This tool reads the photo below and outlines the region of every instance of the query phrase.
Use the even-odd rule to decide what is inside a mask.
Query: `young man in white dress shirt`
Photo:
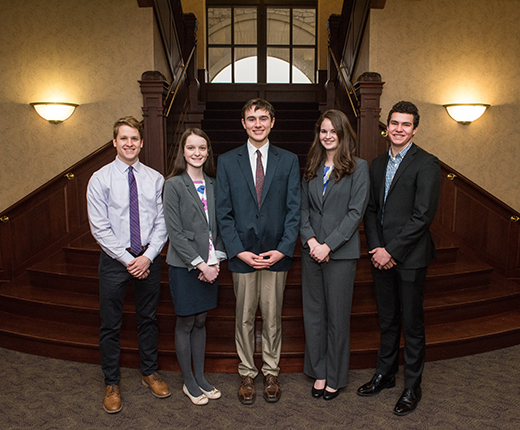
[[[100,333],[100,353],[106,388],[104,400],[104,410],[109,413],[118,413],[122,408],[119,386],[120,376],[119,362],[120,352],[120,333],[127,282],[132,280],[138,323],[138,336],[142,378],[142,383],[149,388],[156,397],[163,398],[170,396],[169,387],[158,374],[157,351],[158,332],[156,312],[159,301],[161,268],[160,253],[167,239],[162,202],[163,176],[158,172],[140,163],[138,157],[143,145],[143,124],[133,117],[122,117],[114,124],[113,142],[117,155],[115,160],[94,173],[89,182],[87,192],[88,214],[92,234],[102,249],[99,266],[101,328]]]

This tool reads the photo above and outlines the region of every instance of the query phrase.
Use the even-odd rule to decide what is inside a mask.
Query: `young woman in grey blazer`
[[[219,274],[219,262],[226,257],[216,222],[214,188],[215,166],[210,141],[206,133],[197,128],[190,128],[184,132],[179,143],[172,171],[165,183],[163,201],[165,218],[169,239],[167,258],[170,287],[176,314],[175,345],[177,358],[184,377],[183,391],[195,405],[202,405],[208,403],[208,399],[218,399],[221,395],[220,391],[207,382],[204,376],[204,364],[206,333],[205,323],[208,310],[215,308],[217,304],[217,278]]]
[[[345,114],[337,110],[329,110],[322,115],[316,125],[314,141],[309,152],[302,182],[302,212],[300,234],[302,245],[302,289],[304,322],[306,339],[304,372],[316,380],[311,391],[313,397],[329,400],[335,398],[347,383],[350,353],[350,317],[354,282],[357,260],[360,256],[360,242],[358,226],[363,218],[369,195],[369,178],[367,162],[354,156],[355,142],[349,131]]]

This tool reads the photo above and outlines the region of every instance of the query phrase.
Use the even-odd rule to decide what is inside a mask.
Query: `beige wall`
[[[193,13],[198,20],[197,41],[197,69],[205,69],[206,65],[206,0],[182,0],[181,2],[184,13]]]
[[[21,2],[4,2],[0,19],[0,62],[0,113],[1,146],[0,165],[0,212],[110,140],[112,124],[118,117],[129,114],[142,118],[142,98],[138,82],[143,72],[154,68],[153,8],[139,8],[136,0],[68,0],[25,0]],[[34,101],[66,101],[80,104],[71,118],[59,125],[53,125],[40,118],[29,104]]]
[[[331,14],[341,14],[343,4],[343,0],[318,0],[318,70],[327,70],[328,48],[328,33],[326,25]]]
[[[515,209],[520,211],[520,143],[515,119],[520,111],[520,0],[387,0],[384,10],[372,10],[370,21],[370,71],[379,72],[385,83],[381,102],[383,123],[393,103],[399,100],[409,100],[418,104],[422,117],[416,142],[467,177]],[[492,105],[483,117],[468,126],[463,126],[450,119],[442,105],[457,102],[480,102]]]

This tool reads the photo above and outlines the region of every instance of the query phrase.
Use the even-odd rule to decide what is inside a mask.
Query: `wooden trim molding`
[[[68,242],[74,239],[88,230],[88,223],[86,201],[86,189],[91,175],[97,170],[114,159],[116,153],[111,142],[107,142],[103,147],[65,171],[1,213],[0,217],[8,217],[7,222],[0,222],[0,279],[8,280],[12,279],[40,259],[57,251]]]
[[[449,232],[455,235],[481,258],[485,260],[508,278],[520,278],[520,226],[519,213],[444,163],[441,163],[442,179],[441,199],[436,218],[436,222]]]

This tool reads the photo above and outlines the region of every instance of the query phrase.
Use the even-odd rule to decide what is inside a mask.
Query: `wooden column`
[[[366,160],[370,163],[373,159],[385,150],[385,141],[382,139],[379,125],[380,121],[380,98],[384,84],[381,80],[381,76],[377,73],[371,72],[365,72],[359,77],[358,81],[355,85],[355,89],[359,100],[359,111],[357,128],[358,144],[358,156]]]
[[[143,73],[140,82],[143,99],[144,145],[141,154],[141,159],[144,163],[163,174],[165,174],[167,157],[166,128],[164,101],[168,90],[168,84],[164,75],[157,71],[148,71]]]
[[[201,127],[201,122],[203,118],[203,114],[205,109],[205,98],[203,94],[205,82],[200,83],[197,56],[197,33],[199,22],[193,13],[183,15],[186,27],[185,52],[185,61],[187,61],[192,48],[196,47],[187,69],[187,74],[185,78],[187,83],[188,89],[189,104],[187,110],[184,120],[184,124],[185,128],[192,127]]]
[[[324,87],[325,91],[326,104],[325,109],[320,109],[323,111],[325,110],[338,108],[336,105],[336,93],[337,71],[331,56],[330,51],[327,54],[327,80]],[[330,47],[336,56],[339,50],[338,46],[339,31],[341,23],[341,16],[335,14],[330,16],[327,22],[328,40],[329,47]]]

